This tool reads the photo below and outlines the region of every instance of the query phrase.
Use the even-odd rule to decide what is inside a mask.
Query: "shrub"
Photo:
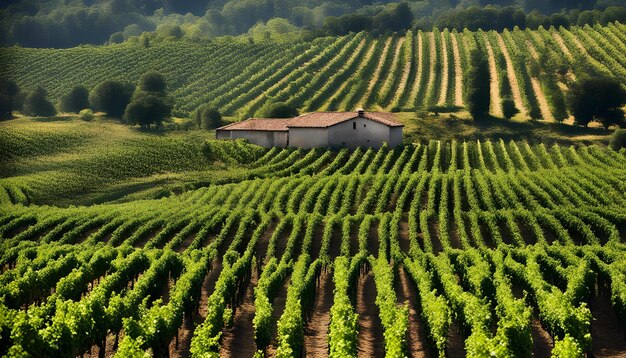
[[[79,118],[85,121],[90,121],[94,118],[94,114],[92,110],[90,109],[84,109],[79,112]]]
[[[89,91],[83,86],[76,86],[66,95],[62,97],[59,108],[62,112],[66,112],[77,113],[81,110],[89,107]]]
[[[507,119],[511,119],[515,114],[519,113],[519,110],[515,107],[515,103],[513,99],[509,98],[503,98],[501,104],[502,108],[504,117]]]
[[[112,80],[108,80],[101,83],[94,89],[90,95],[90,100],[92,107],[96,110],[106,112],[109,116],[119,118],[123,116],[126,107],[129,103],[135,87],[131,84]]]
[[[618,151],[623,148],[626,148],[626,129],[616,129],[611,138],[609,145],[610,148],[616,151]]]
[[[26,115],[33,116],[37,116],[48,117],[56,115],[56,110],[54,106],[47,98],[47,92],[43,87],[38,87],[29,93],[26,97],[24,102],[23,111]]]
[[[197,110],[195,119],[197,125],[200,129],[209,130],[214,129],[219,127],[223,124],[221,115],[217,108],[210,105],[206,105]]]

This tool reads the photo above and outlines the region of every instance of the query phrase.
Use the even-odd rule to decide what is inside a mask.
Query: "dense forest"
[[[195,41],[227,36],[236,36],[246,41],[282,41],[331,35],[339,35],[366,30],[376,34],[409,30],[430,30],[433,26],[460,30],[464,28],[490,30],[512,29],[516,26],[524,28],[594,24],[605,24],[612,21],[626,21],[626,11],[623,0],[413,0],[400,2],[361,0],[338,1],[320,0],[308,1],[298,0],[160,0],[6,0],[0,7],[0,44],[30,47],[49,47],[62,48],[85,44],[119,43],[130,40],[155,41],[183,38]]]

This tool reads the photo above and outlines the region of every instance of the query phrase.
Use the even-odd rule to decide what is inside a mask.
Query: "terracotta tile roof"
[[[281,118],[252,118],[239,122],[234,123],[215,129],[218,130],[241,130],[264,131],[288,131],[287,123],[293,119],[289,118],[283,119]]]
[[[287,124],[288,127],[325,128],[359,117],[356,112],[312,112],[314,113],[305,114],[294,118]],[[394,121],[395,115],[391,113],[373,112],[364,112],[363,117],[386,125],[392,127],[399,127],[404,125]]]
[[[326,128],[358,117],[357,112],[313,112],[293,118],[252,118],[239,122],[233,123],[216,129],[219,130],[240,130],[263,131],[288,131],[288,127],[301,128]],[[395,115],[391,113],[375,112],[364,112],[363,117],[383,124],[392,127],[400,127],[404,125],[394,121]]]

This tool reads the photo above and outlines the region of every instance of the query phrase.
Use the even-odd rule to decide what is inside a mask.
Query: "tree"
[[[508,97],[503,99],[502,98],[501,107],[502,105],[503,114],[506,119],[510,119],[518,113],[519,113],[519,110],[515,107],[515,103],[513,99],[512,99]]]
[[[173,105],[171,99],[167,95],[166,90],[167,86],[164,78],[161,74],[152,71],[143,74],[140,78],[137,89],[133,95],[129,104],[126,108],[124,117],[129,125],[139,124],[143,127],[148,127],[152,124],[160,126],[163,121],[171,116]]]
[[[487,59],[483,51],[479,50],[474,50],[471,54],[471,67],[467,78],[468,88],[467,93],[468,109],[474,120],[480,119],[488,114],[490,101],[490,74]]]
[[[283,102],[278,102],[270,105],[265,116],[269,118],[290,118],[295,117],[299,115],[298,111],[293,105]]]
[[[616,129],[613,134],[610,140],[609,145],[610,148],[616,151],[618,151],[623,148],[626,148],[626,129]]]
[[[83,109],[89,108],[89,91],[83,86],[79,86],[81,85],[75,87],[66,95],[61,98],[60,105],[60,111],[65,112],[77,113]]]
[[[159,127],[163,121],[171,116],[173,106],[170,100],[164,96],[161,96],[154,92],[137,91],[132,97],[131,101],[126,108],[124,117],[128,124],[134,125],[137,124],[143,127],[149,128],[152,123]]]
[[[201,129],[208,130],[217,128],[222,125],[222,117],[218,109],[210,105],[205,105],[197,110],[196,115],[196,120],[197,126]]]
[[[91,93],[89,100],[94,110],[106,112],[110,117],[121,118],[123,115],[126,107],[130,101],[134,88],[133,84],[112,80],[106,80],[98,85]]]
[[[626,91],[621,87],[620,83],[617,79],[606,77],[582,78],[571,85],[567,100],[570,111],[575,118],[575,122],[579,125],[587,126],[592,120],[598,120],[607,129],[612,125],[619,125],[623,123],[624,119],[624,113],[622,108],[626,102]]]
[[[23,107],[23,112],[27,115],[31,116],[46,117],[54,116],[56,114],[56,110],[53,104],[47,98],[47,91],[43,87],[39,86],[28,94],[25,99]]]
[[[19,88],[16,83],[12,80],[0,79],[0,119],[8,119],[12,118],[12,113],[16,106],[16,98],[19,93]]]
[[[162,75],[153,71],[144,73],[139,79],[139,82],[137,88],[138,91],[153,92],[164,94],[166,93],[166,81]]]

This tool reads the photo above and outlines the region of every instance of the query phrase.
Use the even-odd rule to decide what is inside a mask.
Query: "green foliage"
[[[268,105],[262,109],[261,108],[262,117],[269,118],[290,118],[295,117],[299,115],[298,110],[294,106],[284,102],[278,102],[276,103],[268,103]]]
[[[170,117],[172,112],[172,105],[169,99],[155,92],[147,92],[141,91],[134,94],[133,95],[130,102],[126,108],[124,114],[124,118],[127,123],[133,125],[139,125],[143,127],[149,127],[153,124],[159,127],[161,126],[163,121]]]
[[[83,86],[75,86],[69,93],[62,97],[59,106],[61,111],[64,112],[78,113],[81,110],[89,108],[89,91]]]
[[[490,96],[490,85],[489,87],[490,76],[488,64],[485,54],[482,51],[476,50],[471,53],[471,67],[466,80],[467,86],[467,101],[468,109],[472,117],[476,120],[478,120],[487,115],[489,110]]]
[[[90,109],[84,109],[79,111],[79,118],[85,121],[90,121],[95,117],[93,111]]]
[[[590,121],[597,120],[607,129],[612,125],[619,125],[623,124],[624,118],[624,113],[622,107],[626,102],[626,92],[617,79],[604,77],[595,77],[593,78],[583,78],[572,85],[572,88],[568,94],[568,104],[577,124],[587,126]]]
[[[107,80],[97,85],[92,91],[89,98],[92,108],[96,110],[106,112],[110,117],[120,118],[124,115],[126,107],[130,101],[134,90],[134,86],[128,83],[112,80]]]
[[[27,115],[31,116],[42,117],[48,117],[56,115],[56,110],[54,106],[47,98],[47,91],[42,87],[37,87],[36,89],[28,93],[24,101],[22,112]]]
[[[210,130],[215,129],[223,125],[222,117],[218,109],[210,105],[206,105],[199,108],[196,112],[195,118],[196,124],[198,128],[206,130]]]
[[[626,129],[616,129],[611,137],[609,144],[609,147],[615,151],[618,151],[623,148],[626,148]]]

